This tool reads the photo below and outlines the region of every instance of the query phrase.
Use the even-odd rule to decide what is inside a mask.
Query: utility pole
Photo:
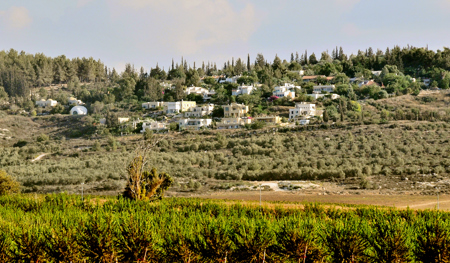
[[[260,184],[260,207],[262,207],[262,201],[261,192],[262,184]]]
[[[439,210],[439,188],[437,188],[437,210]]]

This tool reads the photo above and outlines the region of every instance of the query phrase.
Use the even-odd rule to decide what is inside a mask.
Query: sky
[[[107,66],[122,71],[127,63],[131,63],[138,69],[142,66],[147,70],[158,65],[167,69],[173,60],[179,64],[183,56],[192,67],[195,61],[198,68],[202,62],[216,62],[220,68],[224,62],[239,58],[246,62],[249,53],[252,63],[259,52],[270,62],[277,55],[282,59],[290,60],[290,53],[315,53],[319,59],[322,52],[342,46],[346,54],[369,48],[384,50],[388,47],[411,45],[417,47],[427,46],[434,51],[450,45],[450,0],[224,0],[0,0],[0,50],[13,49],[30,53],[43,53],[48,56],[89,57],[103,61]]]

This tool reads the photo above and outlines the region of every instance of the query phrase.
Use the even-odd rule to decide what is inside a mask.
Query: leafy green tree
[[[186,96],[186,100],[190,101],[194,101],[198,104],[202,104],[204,101],[203,96],[199,94],[191,93]]]
[[[61,114],[65,113],[66,109],[66,108],[59,103],[57,105],[52,108],[51,113],[54,114]]]
[[[183,67],[184,66],[180,66],[180,67],[173,69],[170,70],[168,74],[168,79],[170,80],[174,80],[178,79],[184,81],[184,80],[186,77],[185,71]]]
[[[318,71],[319,74],[322,75],[329,76],[333,74],[337,73],[336,67],[332,63],[328,62],[327,62],[322,65],[320,65],[320,69]]]
[[[105,119],[106,119],[105,123],[108,128],[116,128],[120,125],[119,124],[118,118],[116,114],[110,111],[108,111]]]
[[[128,78],[124,78],[119,81],[120,88],[118,89],[116,93],[116,97],[121,99],[122,100],[129,99],[134,94],[136,83],[135,79],[131,77],[126,77]]]
[[[348,84],[349,82],[349,77],[344,73],[340,73],[336,75],[334,79],[333,78],[334,83],[339,84]]]
[[[194,69],[189,69],[186,73],[186,78],[185,80],[186,86],[199,86],[200,84],[200,78],[198,73],[199,72]]]
[[[329,52],[325,52],[325,51],[321,53],[321,56],[320,61],[331,63],[333,59],[331,57],[328,53]]]
[[[215,79],[212,77],[207,77],[203,79],[203,82],[208,85],[214,85],[216,83],[216,79]]]
[[[48,93],[46,89],[43,87],[42,86],[39,90],[39,96],[44,99],[47,98]]]
[[[314,53],[312,53],[309,58],[309,63],[313,65],[318,63],[318,61]]]
[[[176,101],[180,101],[186,97],[185,91],[186,87],[182,85],[181,81],[177,81],[177,83],[175,85],[175,99]]]

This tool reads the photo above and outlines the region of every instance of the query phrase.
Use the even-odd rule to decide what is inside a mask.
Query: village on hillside
[[[216,94],[216,90],[203,87],[190,86],[183,89],[187,98],[193,98],[197,100],[163,101],[151,101],[142,103],[142,117],[132,118],[125,116],[117,116],[117,122],[123,128],[128,127],[133,130],[138,129],[142,134],[147,130],[154,132],[164,132],[168,130],[182,131],[187,129],[191,130],[208,129],[248,129],[269,126],[289,126],[304,125],[323,121],[325,107],[318,107],[315,102],[321,105],[324,100],[330,100],[335,101],[341,97],[337,92],[333,76],[327,77],[323,75],[303,76],[304,72],[302,69],[299,73],[304,83],[312,84],[312,92],[308,94],[301,86],[286,82],[282,85],[274,87],[271,96],[266,98],[267,103],[273,103],[278,100],[283,100],[283,104],[292,105],[288,110],[288,116],[281,116],[274,114],[264,114],[252,115],[249,110],[249,106],[242,103],[237,103],[236,98],[240,96],[251,95],[263,85],[258,83],[247,85],[239,81],[243,76],[228,77],[224,76],[216,76],[208,77],[220,84],[233,84],[231,104],[219,105],[210,102]],[[73,97],[69,97],[66,105],[62,105],[70,110],[69,115],[81,116],[88,115],[88,110],[83,102]],[[57,101],[50,98],[36,101],[36,107],[40,108],[40,115],[52,113],[54,107],[61,106]],[[369,87],[386,88],[373,80],[362,77],[349,78],[349,85],[356,85],[360,88]],[[169,91],[177,89],[174,85],[164,82],[160,84]],[[106,118],[102,117],[97,121],[101,125],[106,125]],[[429,79],[423,79],[423,85],[427,86],[431,85]],[[372,71],[373,76],[379,76],[382,71]],[[396,96],[385,92],[385,97]],[[416,82],[415,78],[410,81]],[[330,117],[326,116],[326,120]]]

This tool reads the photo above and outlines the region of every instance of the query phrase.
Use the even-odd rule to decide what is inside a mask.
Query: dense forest
[[[157,65],[148,72],[142,68],[138,70],[128,64],[123,72],[119,74],[114,68],[110,69],[99,60],[91,58],[78,58],[70,59],[63,55],[53,58],[40,53],[32,55],[14,50],[0,51],[0,100],[12,102],[28,110],[34,106],[28,102],[43,97],[65,100],[60,94],[39,94],[31,93],[31,89],[57,84],[66,84],[70,92],[87,103],[101,102],[106,104],[122,101],[129,103],[158,100],[171,101],[185,99],[184,89],[187,85],[203,86],[216,91],[213,102],[220,104],[235,100],[251,105],[260,105],[270,96],[274,86],[286,82],[291,82],[302,86],[302,92],[298,94],[298,100],[307,100],[305,93],[312,90],[313,83],[304,83],[298,71],[303,70],[305,75],[322,75],[335,77],[330,81],[324,78],[317,78],[316,83],[323,84],[329,82],[337,87],[336,92],[352,99],[370,97],[376,99],[386,97],[385,91],[390,94],[416,94],[424,86],[420,79],[427,78],[431,79],[431,86],[443,89],[449,88],[450,78],[450,48],[436,51],[409,46],[402,48],[396,46],[383,51],[379,50],[375,51],[371,48],[349,55],[345,54],[342,47],[333,49],[330,55],[328,51],[322,53],[319,58],[313,53],[309,55],[307,51],[300,55],[292,53],[290,59],[284,60],[276,56],[271,64],[262,54],[258,54],[253,62],[247,56],[247,62],[240,58],[226,62],[221,69],[211,62],[204,63],[200,66],[192,65],[182,58],[180,64],[173,61],[171,67],[166,71]],[[242,95],[232,99],[231,91],[236,84],[228,84],[220,85],[213,76],[229,77],[237,75],[241,76],[238,80],[239,84],[261,83],[263,85],[251,95]],[[374,85],[362,88],[354,84],[349,86],[349,78],[372,79],[385,89]],[[165,80],[176,88],[169,89],[161,84]],[[380,75],[373,75],[371,71],[382,71]],[[82,83],[91,83],[88,87]],[[187,99],[196,99],[194,95]]]

